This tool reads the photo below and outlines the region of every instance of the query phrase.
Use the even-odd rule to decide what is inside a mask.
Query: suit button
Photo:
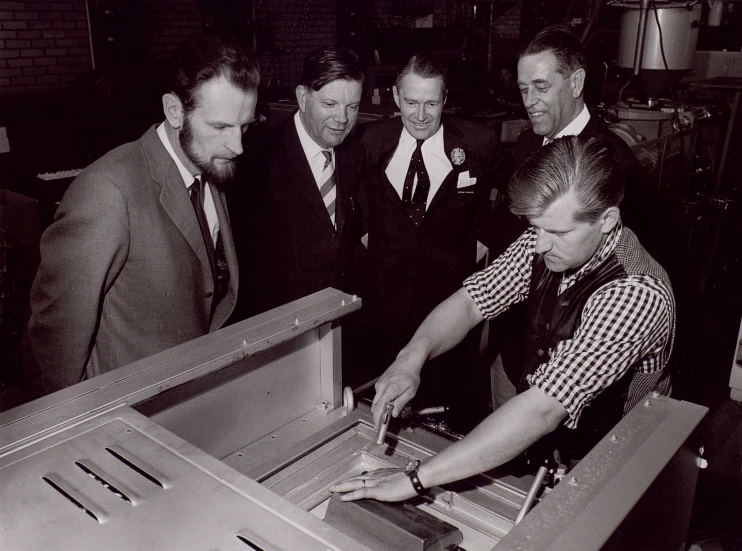
[[[537,351],[537,355],[540,357],[542,357],[544,354],[544,350],[542,349],[538,349]]]
[[[545,325],[546,330],[550,330],[550,323],[547,322]]]
[[[204,296],[204,298],[211,298],[213,296],[213,292],[207,292]]]

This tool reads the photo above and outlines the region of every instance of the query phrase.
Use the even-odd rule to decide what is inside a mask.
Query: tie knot
[[[201,178],[200,176],[196,176],[195,178],[194,176],[194,180],[191,185],[191,189],[201,191],[202,187],[202,183]]]
[[[416,148],[417,150],[421,150],[422,145],[425,140],[423,139],[417,139],[416,141],[417,143]]]
[[[324,167],[325,169],[329,166],[332,161],[332,150],[322,150],[322,152],[325,157],[325,163]]]

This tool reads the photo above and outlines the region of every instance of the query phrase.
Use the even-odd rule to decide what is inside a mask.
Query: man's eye
[[[357,111],[359,109],[359,105],[355,104],[356,105],[350,105],[349,108],[350,110]]]
[[[549,89],[549,87],[537,87],[537,91],[540,93],[544,93],[548,91]]]
[[[526,95],[528,93],[528,89],[526,88],[520,88],[520,92],[522,95]]]

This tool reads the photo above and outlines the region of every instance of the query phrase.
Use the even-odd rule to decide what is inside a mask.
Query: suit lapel
[[[452,163],[452,170],[447,174],[433,198],[428,207],[426,215],[432,211],[443,199],[449,192],[455,191],[458,180],[458,175],[462,172],[469,170],[469,159],[466,158],[466,153],[463,142],[463,135],[459,128],[454,124],[450,118],[446,118],[443,122],[444,142],[444,150],[449,160],[452,159],[452,150],[459,149],[464,152],[465,157],[463,163],[459,165]]]
[[[162,186],[159,199],[163,208],[199,258],[202,268],[202,273],[205,281],[213,281],[208,254],[188,192],[182,177],[175,163],[163,145],[156,131],[155,125],[143,137],[143,149],[150,162],[153,179]]]

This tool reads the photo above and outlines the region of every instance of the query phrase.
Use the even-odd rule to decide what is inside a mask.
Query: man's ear
[[[399,93],[397,88],[396,85],[393,85],[393,88],[392,88],[394,100],[397,106],[400,107],[400,102]]]
[[[307,96],[309,92],[304,85],[299,85],[296,89],[296,96],[300,111],[304,112],[306,108],[306,102]]]
[[[585,70],[581,68],[572,73],[570,80],[570,85],[572,92],[573,99],[582,96],[584,86],[585,78]]]
[[[613,230],[617,224],[620,219],[620,209],[614,206],[607,209],[602,213],[598,221],[600,225],[600,229],[602,233],[606,234]]]
[[[185,117],[185,115],[182,103],[176,94],[171,93],[167,93],[162,96],[163,109],[166,119],[173,128],[177,129],[182,128]]]

